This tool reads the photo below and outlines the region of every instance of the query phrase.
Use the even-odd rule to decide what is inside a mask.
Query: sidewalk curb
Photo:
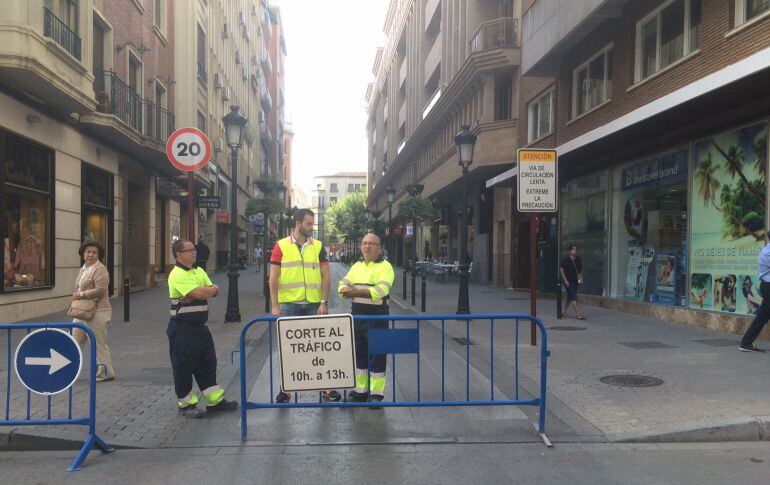
[[[62,438],[55,438],[44,435],[40,435],[18,432],[19,428],[12,428],[7,431],[0,432],[0,453],[4,452],[25,451],[55,451],[78,450],[82,448],[88,433],[84,432],[82,440],[78,440]],[[109,445],[115,449],[143,449],[139,447],[117,444],[111,441]]]
[[[629,433],[606,436],[610,442],[623,443],[672,443],[705,442],[750,441],[770,441],[770,416],[754,417],[716,422],[700,427],[686,427],[663,432],[641,433]]]

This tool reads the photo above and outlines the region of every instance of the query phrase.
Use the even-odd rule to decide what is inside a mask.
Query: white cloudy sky
[[[367,161],[365,95],[367,83],[375,79],[371,72],[377,46],[384,46],[385,38],[383,27],[389,0],[270,0],[272,4],[280,7],[287,50],[285,73],[286,119],[292,121],[295,134],[293,148],[293,181],[310,195],[314,176],[330,174],[340,171],[366,171]]]

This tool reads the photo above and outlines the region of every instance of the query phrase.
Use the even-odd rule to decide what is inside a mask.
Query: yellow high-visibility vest
[[[344,286],[348,286],[361,289],[368,289],[370,296],[369,298],[357,297],[352,298],[353,303],[357,303],[369,305],[383,305],[389,295],[394,279],[394,272],[390,263],[380,256],[374,261],[367,263],[360,261],[354,264],[346,275],[339,283],[338,291]]]
[[[289,303],[306,301],[310,303],[319,303],[322,298],[320,262],[320,253],[322,249],[322,243],[315,239],[304,248],[304,255],[290,237],[279,240],[278,244],[282,254],[281,269],[278,284],[278,297],[279,303]]]

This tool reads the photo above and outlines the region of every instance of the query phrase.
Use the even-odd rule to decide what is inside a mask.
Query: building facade
[[[741,333],[761,302],[756,271],[757,257],[767,234],[768,123],[770,119],[770,2],[748,0],[673,0],[564,3],[551,0],[528,1],[523,14],[522,70],[528,90],[522,93],[520,136],[529,146],[557,148],[560,166],[560,211],[558,223],[558,252],[563,255],[568,244],[578,244],[584,264],[585,292],[602,304],[655,317]]]
[[[327,247],[333,247],[339,243],[336,238],[330,236],[326,230],[325,223],[325,213],[327,209],[351,194],[366,190],[367,178],[366,172],[340,172],[333,175],[318,176],[314,178],[315,188],[311,193],[311,209],[315,214],[314,237],[319,238]]]
[[[469,255],[473,261],[471,279],[510,286],[510,271],[501,270],[510,267],[511,197],[510,187],[486,188],[486,180],[510,168],[518,145],[517,111],[513,108],[518,105],[520,50],[519,20],[520,4],[519,0],[392,0],[384,27],[387,38],[386,46],[377,52],[373,70],[375,81],[367,89],[369,157],[369,207],[393,214],[390,230],[391,256],[397,265],[414,255],[419,258],[432,257],[455,261],[459,259],[461,173],[453,137],[467,124],[478,138],[468,180],[468,205],[470,214],[468,232]],[[423,185],[422,196],[431,198],[440,215],[433,221],[418,221],[418,227],[411,229],[408,222],[398,219],[398,204],[407,194],[408,185]],[[387,190],[390,186],[396,190],[395,204],[388,205]]]
[[[250,254],[255,226],[242,215],[247,200],[260,195],[255,181],[280,171],[276,157],[271,172],[260,141],[265,82],[262,34],[265,24],[275,20],[266,1],[164,0],[8,0],[0,11],[0,194],[4,210],[0,230],[4,251],[0,306],[7,321],[16,321],[67,308],[81,261],[76,251],[83,239],[95,239],[106,247],[105,263],[111,274],[111,295],[119,294],[126,277],[133,288],[153,286],[172,266],[171,242],[188,234],[188,211],[194,211],[192,234],[204,236],[219,264],[226,260],[229,247],[229,193],[238,190],[239,222],[239,253]],[[188,208],[187,176],[174,169],[166,157],[165,143],[176,127],[197,127],[208,135],[213,149],[211,163],[194,174],[195,194],[220,195],[220,210]],[[222,118],[236,104],[249,119],[239,157],[237,185],[230,164],[230,151],[225,142]]]

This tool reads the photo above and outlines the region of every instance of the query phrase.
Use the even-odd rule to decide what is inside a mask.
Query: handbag
[[[73,300],[68,311],[68,315],[74,318],[85,321],[89,321],[93,319],[96,311],[96,300],[90,299],[82,299],[80,300]]]
[[[576,260],[571,260],[576,272],[577,276],[577,283],[580,285],[584,284],[583,283],[583,281],[582,274],[579,273],[576,266],[575,261]]]

